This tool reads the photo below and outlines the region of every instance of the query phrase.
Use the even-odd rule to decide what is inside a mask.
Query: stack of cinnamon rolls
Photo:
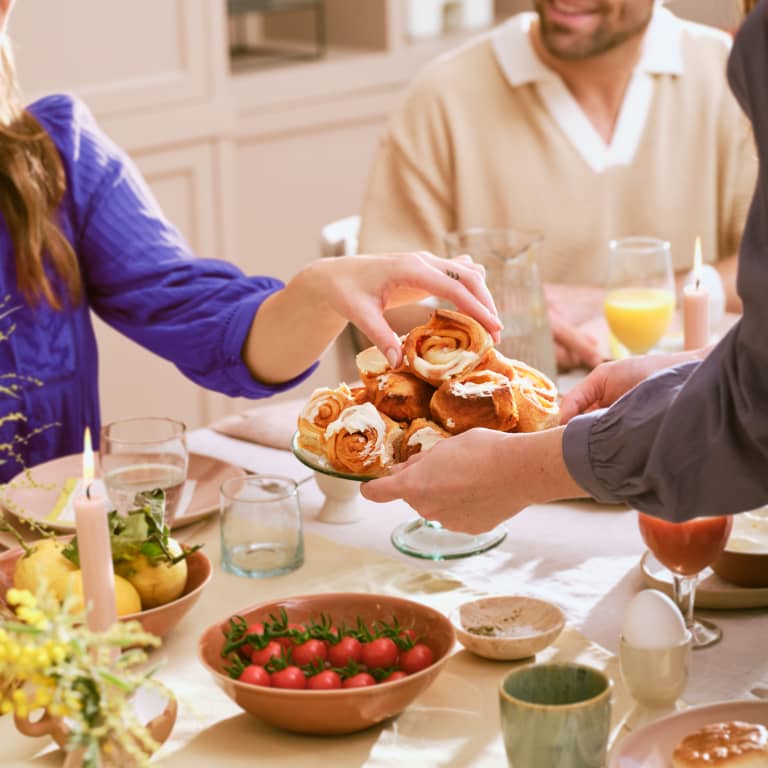
[[[311,454],[319,464],[339,472],[371,477],[384,475],[392,465],[432,446],[439,440],[475,427],[483,427],[507,432],[531,432],[555,426],[558,421],[557,389],[552,381],[542,373],[520,361],[507,358],[494,349],[492,338],[480,324],[468,316],[450,310],[436,310],[428,323],[413,329],[403,338],[403,364],[392,370],[383,354],[374,346],[359,353],[356,360],[363,386],[352,387],[342,384],[335,389],[316,389],[299,416],[297,441],[300,449]]]

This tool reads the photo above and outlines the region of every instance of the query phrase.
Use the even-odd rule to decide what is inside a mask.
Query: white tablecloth
[[[508,537],[499,547],[481,555],[454,561],[430,562],[400,554],[390,543],[390,531],[397,525],[416,516],[405,503],[376,504],[359,497],[361,521],[345,525],[323,524],[316,519],[325,498],[312,480],[301,487],[305,528],[343,543],[379,551],[423,570],[452,574],[469,587],[492,593],[526,593],[556,602],[564,610],[570,624],[615,654],[625,605],[636,591],[645,588],[638,565],[644,548],[636,523],[636,513],[621,506],[603,506],[586,500],[530,507],[507,523]],[[723,640],[713,647],[695,651],[689,684],[684,697],[689,705],[748,696],[755,683],[768,688],[768,608],[748,611],[701,612],[701,616],[715,620],[723,628]],[[205,429],[190,434],[190,450],[216,456],[255,472],[283,474],[298,480],[312,473],[290,453],[231,439]]]
[[[302,766],[319,762],[344,768],[382,768],[393,765],[489,768],[506,764],[498,728],[497,683],[511,664],[483,661],[460,649],[432,687],[404,714],[389,723],[352,736],[330,739],[307,737],[277,731],[245,715],[214,685],[196,658],[197,637],[206,626],[252,604],[283,595],[348,588],[352,579],[361,590],[397,592],[447,610],[476,593],[525,593],[553,601],[565,611],[569,627],[555,647],[539,657],[578,658],[605,668],[618,680],[615,652],[625,605],[642,584],[638,565],[643,548],[633,511],[581,501],[532,507],[507,523],[508,536],[500,547],[484,554],[456,561],[430,562],[402,555],[390,545],[390,531],[398,524],[416,516],[404,503],[377,505],[358,497],[360,521],[342,526],[323,523],[316,518],[325,500],[313,480],[301,486],[303,521],[308,536],[307,561],[298,572],[274,579],[248,580],[220,571],[217,517],[178,532],[179,538],[202,542],[214,563],[214,579],[188,616],[173,631],[158,654],[168,660],[159,675],[174,688],[181,702],[180,719],[164,752],[163,765],[191,768],[251,765]],[[720,644],[694,653],[690,681],[683,698],[689,704],[748,697],[753,686],[768,688],[768,609],[749,611],[708,613],[725,631]],[[232,439],[206,429],[189,434],[190,450],[214,456],[255,472],[281,474],[299,480],[312,473],[289,453]],[[7,717],[0,719],[0,765],[59,765],[60,757],[49,754],[28,762],[34,749],[20,737],[9,739]],[[337,575],[333,569],[333,557],[340,561]]]

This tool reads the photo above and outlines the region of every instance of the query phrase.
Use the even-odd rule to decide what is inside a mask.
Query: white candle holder
[[[315,471],[315,480],[326,500],[317,517],[318,521],[333,524],[347,524],[359,521],[362,516],[359,500],[359,494],[360,482],[331,476],[320,472]]]

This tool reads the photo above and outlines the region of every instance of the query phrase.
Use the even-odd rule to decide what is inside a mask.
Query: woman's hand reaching
[[[350,256],[317,260],[299,272],[284,288],[264,301],[255,317],[242,355],[254,376],[262,381],[275,383],[290,380],[302,372],[324,352],[349,321],[356,325],[386,356],[393,368],[401,362],[400,339],[384,317],[384,310],[416,302],[428,296],[434,295],[452,302],[458,310],[477,319],[498,342],[502,326],[486,284],[484,269],[465,256],[449,261],[424,252],[367,256]]]

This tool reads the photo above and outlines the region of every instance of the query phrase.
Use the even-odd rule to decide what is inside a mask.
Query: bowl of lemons
[[[162,521],[163,491],[148,493],[141,500],[146,502],[122,517],[115,511],[109,513],[110,536],[112,548],[117,615],[122,620],[138,620],[146,631],[160,637],[168,633],[194,605],[211,577],[212,569],[209,558],[198,548],[184,548],[171,536],[168,527]],[[0,554],[0,599],[4,600],[7,590],[12,587],[28,590],[34,594],[46,588],[61,601],[68,596],[74,600],[73,610],[84,610],[83,588],[76,537],[55,537],[50,535]]]

